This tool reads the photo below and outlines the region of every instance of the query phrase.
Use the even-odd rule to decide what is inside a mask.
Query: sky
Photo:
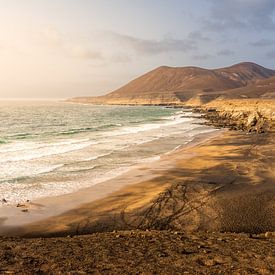
[[[252,61],[266,67],[275,69],[275,0],[269,0],[95,0],[0,0],[0,98],[65,98],[77,96],[90,96],[101,95],[120,87],[138,76],[159,66],[196,66],[208,68],[224,67],[243,61]]]

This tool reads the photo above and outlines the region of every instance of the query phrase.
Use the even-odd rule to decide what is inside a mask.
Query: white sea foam
[[[26,149],[26,148],[22,149],[21,147],[20,152],[16,151],[10,151],[2,153],[0,153],[0,163],[7,162],[11,162],[24,161],[36,159],[49,156],[67,153],[73,151],[79,150],[87,147],[97,143],[90,141],[85,141],[83,142],[73,142],[61,143],[45,144],[45,147],[41,144],[35,148]]]
[[[95,160],[99,158],[107,156],[113,153],[111,152],[107,153],[94,156],[88,157],[83,159],[83,161],[90,161]]]
[[[33,163],[23,162],[16,162],[12,163],[0,163],[0,182],[4,181],[5,180],[12,180],[18,178],[28,177],[37,175],[51,172],[63,166],[63,164],[59,164],[53,165]]]
[[[144,132],[154,130],[161,128],[164,128],[168,126],[175,125],[191,121],[195,120],[192,118],[188,118],[184,117],[181,115],[174,115],[176,116],[172,116],[164,118],[163,119],[164,123],[156,123],[154,124],[150,123],[141,125],[134,127],[123,127],[119,130],[116,130],[105,135],[110,137],[112,136],[116,136],[130,134],[136,134],[140,132]]]
[[[147,143],[158,140],[162,137],[160,136],[158,137],[154,137],[144,138],[141,140],[135,142],[136,145],[139,145]]]
[[[190,117],[191,112],[179,110],[179,111],[163,109],[167,116],[161,116],[158,109],[158,115],[146,117],[148,109],[138,108],[138,112],[131,115],[128,120],[127,112],[131,113],[131,107],[93,107],[86,105],[82,114],[78,113],[82,106],[77,106],[77,114],[72,110],[65,109],[60,115],[60,121],[64,119],[64,114],[68,115],[66,129],[56,128],[51,129],[43,128],[43,132],[64,133],[69,125],[70,129],[96,127],[97,131],[84,131],[64,136],[53,135],[46,141],[44,136],[19,140],[15,138],[8,143],[0,145],[0,198],[4,197],[13,203],[22,202],[28,199],[32,200],[42,197],[59,195],[76,191],[81,188],[88,187],[124,173],[134,165],[139,163],[156,161],[160,159],[160,154],[173,150],[190,141],[195,136],[208,130],[194,124],[198,119]],[[137,123],[133,126],[133,117],[137,113]],[[116,125],[117,127],[105,128],[100,125]],[[104,111],[112,110],[110,115],[106,116]],[[36,125],[40,127],[44,120],[38,121]],[[150,117],[153,119],[146,122],[141,122]],[[140,110],[145,112],[144,116],[139,114]],[[22,129],[23,133],[32,131]],[[96,116],[99,109],[103,111]],[[95,108],[95,113],[89,112]],[[52,123],[47,122],[50,128]],[[54,115],[59,110],[55,109]],[[125,112],[121,117],[120,112]],[[148,142],[151,146],[146,147]],[[152,112],[156,109],[152,108]]]
[[[66,140],[58,142],[48,143],[35,142],[31,141],[23,142],[16,142],[9,144],[2,145],[0,148],[0,153],[17,152],[28,150],[44,148],[55,146],[69,145],[79,143],[86,142],[90,140],[86,138],[87,139],[74,139]]]
[[[58,184],[55,182],[42,182],[38,184],[34,184],[32,185],[21,182],[2,182],[0,185],[0,198],[4,198],[8,201],[5,205],[9,204],[10,205],[24,202],[28,200],[32,201],[39,198],[55,196],[62,195],[74,192],[82,188],[90,187],[90,186],[98,184],[107,180],[118,176],[129,171],[130,167],[120,167],[120,168],[109,171],[91,180],[90,178],[83,179],[80,181],[75,180],[71,181],[59,181]]]
[[[154,156],[143,159],[138,162],[140,163],[146,163],[153,162],[157,161],[161,159],[161,156],[157,155],[158,156]]]
[[[180,148],[182,147],[182,145],[186,144],[191,140],[187,141],[182,144],[178,145],[170,151],[165,153],[165,155],[168,155],[176,151]]]

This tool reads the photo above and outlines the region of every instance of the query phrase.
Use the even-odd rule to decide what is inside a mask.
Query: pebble
[[[217,264],[217,262],[215,260],[211,259],[199,259],[199,263],[202,265],[207,266],[213,266]]]
[[[231,260],[231,259],[227,257],[225,258],[226,257],[215,256],[214,259],[215,262],[219,264],[223,264],[227,262],[230,262]]]
[[[166,257],[169,255],[165,252],[159,252],[158,255],[158,257]]]
[[[266,232],[264,236],[267,238],[275,237],[275,232]]]

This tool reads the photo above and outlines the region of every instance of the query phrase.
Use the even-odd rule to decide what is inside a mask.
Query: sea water
[[[68,193],[97,184],[120,174],[141,163],[155,161],[162,155],[190,142],[199,134],[211,132],[212,128],[202,125],[199,114],[194,114],[188,109],[179,109],[155,106],[102,106],[86,105],[58,102],[0,102],[0,208],[2,199],[8,201],[2,204],[13,204],[49,196],[54,196]]]

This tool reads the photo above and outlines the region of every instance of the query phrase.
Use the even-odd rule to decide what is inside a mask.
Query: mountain
[[[75,98],[69,101],[104,104],[177,104],[190,101],[195,100],[199,97],[206,101],[210,100],[227,90],[233,90],[255,84],[260,80],[267,79],[275,75],[275,70],[271,70],[250,62],[244,62],[229,67],[217,69],[207,69],[196,67],[172,67],[162,66],[135,79],[124,86],[104,96],[96,97],[89,97]]]
[[[271,78],[257,80],[243,87],[221,91],[214,92],[210,93],[200,93],[196,95],[190,99],[185,103],[192,106],[198,106],[209,102],[215,99],[244,99],[275,99],[275,77],[269,77]]]
[[[224,92],[224,96],[227,98],[254,98],[275,99],[275,77],[273,77],[266,79],[262,80],[258,80],[254,83],[247,86],[231,90],[228,90]]]

